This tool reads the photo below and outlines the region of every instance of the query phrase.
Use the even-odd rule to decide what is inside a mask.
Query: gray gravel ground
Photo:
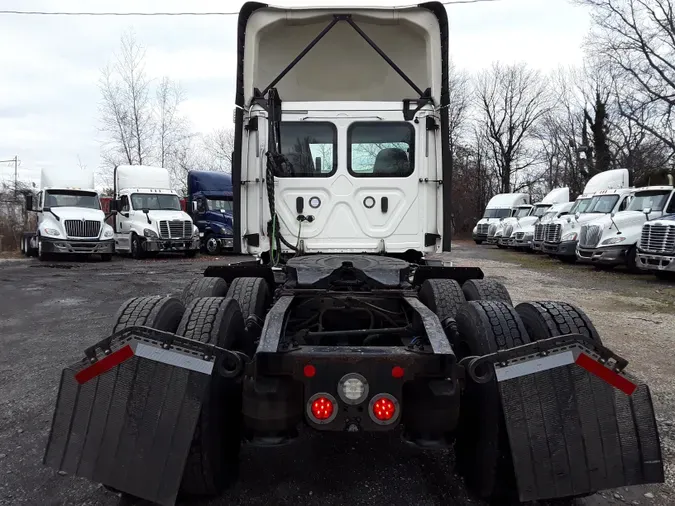
[[[220,262],[224,259],[195,259],[171,258],[140,262],[117,258],[111,263],[57,262],[43,265],[36,260],[0,262],[0,505],[116,505],[119,498],[101,487],[84,480],[61,475],[41,465],[61,368],[81,356],[83,349],[107,334],[112,316],[125,299],[137,295],[177,294],[192,276],[200,275],[207,262]],[[675,487],[673,483],[675,444],[672,341],[675,336],[675,287],[643,277],[629,276],[618,273],[597,273],[584,266],[562,266],[549,260],[459,242],[450,259],[460,265],[478,265],[489,275],[503,279],[516,302],[535,299],[564,300],[581,305],[593,319],[607,344],[631,361],[631,371],[650,383],[658,412],[662,443],[669,464],[667,485],[640,487],[606,492],[580,502],[585,505],[634,504],[675,504]],[[309,436],[283,449],[244,448],[242,455],[242,471],[239,484],[211,505],[388,505],[448,505],[479,504],[468,498],[460,480],[454,475],[451,451],[423,452],[405,445],[393,436],[320,438]]]

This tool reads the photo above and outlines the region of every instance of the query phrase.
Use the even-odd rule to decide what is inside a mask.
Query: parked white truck
[[[110,261],[113,251],[113,229],[103,221],[105,217],[100,204],[99,196],[95,188],[93,172],[78,169],[69,171],[58,169],[42,169],[40,188],[36,196],[30,194],[26,196],[27,211],[37,212],[37,227],[35,231],[24,233],[21,243],[21,252],[28,256],[36,256],[42,261],[56,254],[101,255],[102,260]]]
[[[638,269],[636,262],[637,244],[646,221],[659,218],[666,212],[675,212],[675,203],[672,186],[654,186],[636,189],[633,198],[625,211],[612,212],[581,226],[579,234],[579,241],[577,249],[577,257],[579,261],[590,263],[600,268],[612,268],[618,265],[625,265],[628,270],[633,271]]]
[[[569,202],[569,187],[552,189],[540,202],[535,203],[527,216],[523,217],[516,217],[512,219],[505,225],[502,234],[502,238],[503,244],[509,247],[514,247],[519,250],[525,248],[530,249],[534,231],[533,227],[541,218],[553,205],[563,203]],[[526,231],[530,234],[527,240],[525,239]]]
[[[546,224],[570,213],[570,212],[577,204],[577,202],[569,202],[561,204],[555,204],[531,227],[533,236],[530,248],[532,252],[536,252],[540,251],[544,240]],[[525,229],[523,243],[527,244],[528,229]]]
[[[643,225],[640,238],[637,247],[637,268],[650,271],[659,278],[671,280],[675,279],[675,196],[671,198],[666,210],[667,214],[655,220],[649,221]]]
[[[133,258],[140,259],[146,256],[153,256],[161,252],[183,252],[188,257],[194,257],[200,249],[199,232],[189,215],[181,209],[179,196],[172,188],[168,171],[160,167],[136,165],[122,165],[115,168],[114,175],[114,235],[116,251],[130,254]]]
[[[496,195],[490,199],[487,205],[483,216],[474,228],[472,234],[474,240],[477,244],[481,244],[488,239],[488,234],[490,226],[494,224],[498,224],[501,220],[512,216],[519,205],[525,204],[529,204],[529,195],[522,193],[506,193]]]
[[[629,189],[629,174],[627,169],[615,169],[598,174],[591,178],[585,186],[583,194],[577,199],[576,204],[567,216],[549,222],[546,226],[542,251],[567,263],[573,263],[577,261],[576,250],[580,228],[583,224],[598,218],[598,213],[606,214],[626,209],[633,190]]]
[[[518,206],[512,216],[503,220],[500,222],[491,226],[488,232],[488,244],[496,245],[500,248],[507,248],[507,241],[513,228],[513,223],[522,218],[529,216],[533,211],[534,207],[529,204]]]

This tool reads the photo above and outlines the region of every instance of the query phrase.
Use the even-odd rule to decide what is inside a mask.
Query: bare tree
[[[548,92],[546,80],[537,71],[529,69],[523,64],[504,66],[496,62],[490,70],[483,71],[477,76],[476,95],[476,103],[480,114],[479,123],[483,129],[489,144],[502,192],[511,192],[513,186],[523,188],[541,178],[541,174],[533,176],[529,171],[523,171],[535,165],[536,157],[528,148],[528,142],[531,138],[534,127],[549,108]]]
[[[469,110],[471,103],[471,92],[470,87],[471,83],[471,79],[469,74],[456,68],[452,62],[449,71],[449,102],[448,107],[450,146],[452,151],[454,147],[463,133],[468,117]]]
[[[133,31],[127,31],[122,35],[120,52],[116,55],[113,63],[103,68],[102,75],[99,85],[102,93],[102,101],[100,107],[103,132],[108,136],[104,157],[105,162],[109,165],[114,165],[119,163],[142,164],[152,157],[154,128],[153,110],[150,98],[150,81],[146,74],[144,65],[145,49],[137,42]]]
[[[157,162],[164,168],[171,163],[171,159],[179,146],[189,135],[185,118],[179,115],[179,107],[185,99],[184,92],[180,86],[165,76],[160,82],[156,91],[155,115],[156,123]]]
[[[592,16],[594,28],[589,39],[588,49],[596,64],[611,72],[613,76],[621,81],[621,99],[617,103],[620,113],[675,150],[675,132],[673,122],[675,99],[675,17],[672,0],[578,0],[593,7]]]
[[[232,156],[234,149],[234,133],[232,129],[225,128],[215,130],[209,134],[204,136],[202,141],[205,160],[205,169],[230,172],[232,164]]]

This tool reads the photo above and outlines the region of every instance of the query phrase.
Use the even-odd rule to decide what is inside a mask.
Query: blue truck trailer
[[[232,176],[227,173],[211,171],[193,171],[188,171],[188,208],[192,218],[200,233],[202,249],[212,255],[218,254],[223,250],[233,249],[233,216],[232,212],[233,200]]]

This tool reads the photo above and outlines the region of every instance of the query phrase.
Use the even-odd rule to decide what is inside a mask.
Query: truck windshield
[[[486,209],[483,218],[505,218],[510,216],[511,209],[507,208],[501,209]]]
[[[171,210],[180,211],[181,209],[179,198],[175,195],[165,194],[147,194],[137,193],[131,195],[131,198],[133,209],[138,210],[148,209],[149,210]]]
[[[588,213],[599,213],[603,214],[610,213],[613,209],[619,199],[619,195],[605,195],[601,196],[596,196],[591,199],[591,203],[586,211]]]
[[[208,210],[217,211],[227,211],[231,212],[233,209],[233,202],[231,199],[227,199],[207,198],[207,202]]]
[[[284,177],[327,177],[333,175],[337,167],[337,132],[334,124],[327,122],[308,122],[282,122],[280,126],[281,150],[288,162],[288,166],[277,176]]]
[[[534,216],[539,217],[543,216],[547,212],[550,207],[551,206],[545,205],[538,205],[540,206],[535,206],[535,208],[532,214]]]
[[[94,209],[100,209],[100,204],[98,196],[95,192],[86,192],[74,190],[47,190],[45,194],[43,207],[51,208],[62,207],[78,207]]]
[[[528,216],[530,212],[531,208],[527,207],[529,208],[518,208],[514,216],[520,218]]]
[[[642,192],[636,193],[627,210],[632,211],[638,211],[642,212],[645,208],[650,208],[654,211],[662,211],[671,192],[669,191],[648,191],[646,192]]]
[[[577,199],[572,207],[568,213],[568,214],[573,215],[577,213],[582,213],[587,212],[592,199],[590,198],[585,198],[583,199]]]
[[[406,122],[391,122],[387,123],[377,122],[357,122],[350,125],[348,132],[348,170],[353,176],[364,177],[408,177],[414,172],[414,138],[415,132],[413,126]]]

